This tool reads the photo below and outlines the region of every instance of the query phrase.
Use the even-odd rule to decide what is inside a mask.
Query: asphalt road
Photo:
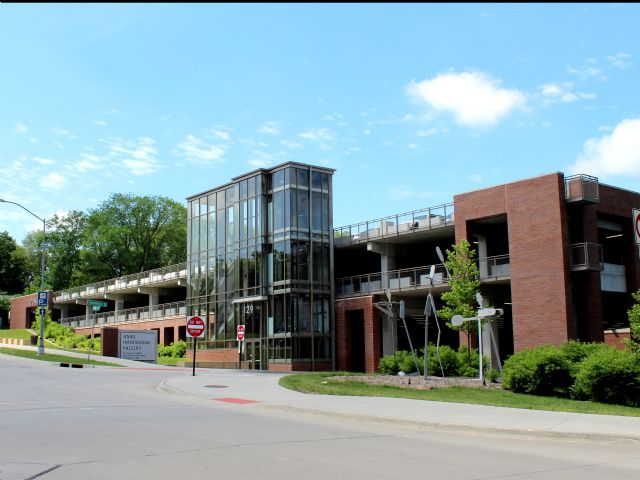
[[[286,479],[306,480],[435,478],[440,479],[640,479],[640,444],[620,441],[597,442],[582,440],[537,438],[520,435],[485,434],[481,432],[439,433],[404,424],[350,420],[340,416],[317,416],[297,411],[274,411],[190,396],[169,394],[156,389],[162,381],[181,375],[188,376],[192,372],[167,369],[62,368],[57,365],[0,355],[0,480],[27,479]],[[224,389],[212,387],[212,398],[219,397]]]

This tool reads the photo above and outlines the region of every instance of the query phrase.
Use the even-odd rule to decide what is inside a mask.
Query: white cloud
[[[405,185],[399,185],[392,188],[387,191],[387,197],[393,200],[403,200],[411,198],[428,198],[433,196],[433,192],[416,190],[412,188]]]
[[[418,149],[419,147],[419,145],[415,143],[409,143],[408,145],[407,143],[407,148],[414,150]]]
[[[481,72],[464,72],[459,74],[453,73],[442,74],[430,79],[416,83],[412,81],[407,88],[407,93],[413,98],[426,103],[437,111],[443,111],[452,114],[459,125],[474,127],[486,127],[494,125],[516,108],[523,107],[526,103],[526,97],[524,93],[514,89],[507,89],[499,87],[501,82]]]
[[[33,160],[38,163],[42,165],[52,165],[56,163],[53,159],[46,158],[40,157],[33,157]]]
[[[435,135],[439,133],[445,133],[445,134],[449,132],[449,129],[445,127],[441,128],[437,127],[435,127],[425,130],[421,130],[416,133],[418,137],[429,137]]]
[[[483,176],[480,174],[473,174],[468,177],[471,182],[478,184],[483,182]]]
[[[302,144],[286,140],[282,140],[281,143],[283,145],[286,147],[291,149],[302,148],[303,146]]]
[[[198,164],[216,165],[225,162],[223,156],[225,152],[224,145],[208,144],[203,140],[192,135],[187,135],[187,138],[174,149],[172,153],[175,155],[184,157],[187,161]]]
[[[590,138],[584,144],[582,153],[578,156],[577,160],[570,168],[571,172],[595,175],[640,175],[640,118],[626,119],[616,125],[611,133],[598,138]]]
[[[592,78],[596,78],[603,81],[607,81],[607,77],[603,74],[602,70],[597,67],[593,65],[595,62],[592,58],[588,63],[592,64],[580,67],[567,66],[566,70],[568,74],[575,75],[583,81],[588,80]]]
[[[574,92],[572,82],[566,82],[561,84],[551,83],[542,85],[538,89],[542,98],[544,103],[548,105],[555,103],[570,103],[579,100],[586,100],[595,99],[595,94],[580,92]]]
[[[608,56],[605,58],[614,66],[618,68],[626,68],[630,67],[634,65],[634,63],[631,59],[631,55],[623,52],[620,52],[614,55]]]
[[[23,134],[27,132],[28,130],[28,129],[24,124],[16,123],[14,128],[14,132]]]
[[[268,153],[259,151],[252,152],[253,157],[247,162],[252,166],[258,168],[266,168],[274,164],[274,157]]]
[[[67,178],[57,172],[52,172],[47,175],[41,178],[38,183],[43,189],[52,190],[59,190],[63,188],[67,182]]]
[[[372,133],[370,129],[366,129],[362,132],[366,135],[370,135]]]
[[[63,128],[58,127],[54,127],[49,131],[55,135],[64,136],[68,138],[74,139],[78,138],[68,130]]]
[[[155,147],[155,140],[148,137],[143,137],[134,141],[130,140],[126,141],[116,140],[110,143],[110,151],[109,156],[115,160],[117,164],[125,167],[131,173],[135,175],[145,175],[150,174],[157,170],[159,163],[156,158],[157,150]]]
[[[281,131],[277,123],[272,121],[268,121],[263,125],[259,128],[258,132],[261,133],[273,135],[277,135],[281,134]]]
[[[108,126],[108,122],[107,122],[103,120],[95,120],[92,122],[94,125],[103,126]]]
[[[306,130],[299,134],[299,137],[308,140],[315,142],[331,142],[335,141],[335,137],[329,129],[325,128],[311,128]]]
[[[71,167],[73,171],[84,172],[90,170],[95,170],[100,169],[102,163],[105,162],[105,159],[96,155],[91,154],[83,153],[80,161],[73,163]]]
[[[211,133],[216,137],[225,141],[227,141],[230,139],[230,135],[227,131],[216,129],[215,128],[211,130]]]

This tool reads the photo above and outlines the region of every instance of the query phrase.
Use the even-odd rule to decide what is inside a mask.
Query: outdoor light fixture
[[[41,262],[41,292],[45,292],[45,260],[46,246],[45,242],[46,232],[46,224],[45,219],[40,218],[21,204],[0,198],[0,203],[4,203],[13,204],[18,206],[32,215],[43,223],[42,255]],[[40,304],[40,329],[39,336],[38,355],[44,355],[44,327],[45,307]],[[38,294],[38,300],[40,297]]]
[[[619,237],[622,237],[623,235],[621,232],[620,234],[612,235],[605,237],[607,239]]]

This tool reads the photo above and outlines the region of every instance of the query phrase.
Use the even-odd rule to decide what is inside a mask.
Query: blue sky
[[[254,5],[188,4],[128,5],[124,4],[48,5],[0,4],[0,197],[23,204],[41,217],[76,209],[87,211],[117,192],[167,196],[185,204],[185,197],[217,186],[246,171],[294,160],[334,168],[334,227],[452,201],[454,194],[555,171],[596,175],[600,181],[637,191],[640,178],[640,4],[452,4]],[[16,206],[0,204],[0,227],[21,242],[27,232],[42,225]]]

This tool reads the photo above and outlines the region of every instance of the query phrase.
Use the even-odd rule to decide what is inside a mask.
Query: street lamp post
[[[18,203],[10,201],[0,198],[0,203],[7,203],[16,205],[29,213],[43,223],[42,255],[41,262],[41,291],[45,292],[45,263],[46,245],[45,241],[46,233],[46,221],[36,215],[25,207]],[[44,306],[40,306],[40,329],[39,336],[38,355],[44,355],[44,334],[45,312]]]

